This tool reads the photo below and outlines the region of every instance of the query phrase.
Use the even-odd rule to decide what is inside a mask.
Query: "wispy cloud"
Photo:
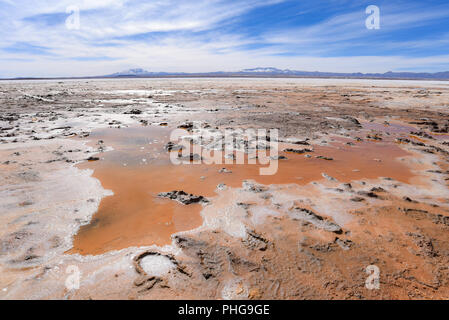
[[[365,8],[371,1],[356,2],[343,0],[322,1],[264,0],[163,0],[148,1],[138,0],[60,0],[35,2],[28,0],[11,1],[0,0],[0,68],[6,76],[70,76],[106,74],[132,67],[141,67],[156,71],[206,71],[229,70],[266,65],[303,70],[380,72],[391,70],[419,70],[440,71],[449,68],[446,52],[449,52],[449,6],[443,1],[428,1],[425,5],[417,1],[377,1],[381,11],[381,30],[369,30],[365,28]],[[65,10],[70,6],[77,6],[80,10],[80,30],[68,30],[64,23],[69,15]],[[10,64],[12,58],[18,63]]]

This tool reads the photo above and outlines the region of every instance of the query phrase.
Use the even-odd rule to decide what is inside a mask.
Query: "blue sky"
[[[331,0],[326,1],[298,0],[181,0],[156,0],[152,1],[132,0],[0,0],[0,77],[33,76],[84,76],[108,74],[132,68],[143,68],[150,71],[189,72],[230,71],[256,67],[272,67],[311,71],[354,72],[424,71],[436,72],[449,70],[449,4],[447,0],[417,1],[377,0],[363,1]],[[371,4],[380,8],[380,29],[366,29],[365,22],[368,16],[365,10]],[[66,20],[70,17],[69,7],[79,8],[80,17],[79,29],[67,28]]]

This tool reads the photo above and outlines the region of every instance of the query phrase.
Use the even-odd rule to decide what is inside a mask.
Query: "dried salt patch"
[[[279,216],[279,212],[270,209],[263,206],[256,206],[250,209],[252,214],[251,218],[251,222],[255,225],[262,224],[268,216]]]
[[[217,203],[224,198],[216,201],[214,206],[206,207],[202,212],[204,219],[204,225],[211,229],[221,229],[229,235],[233,237],[240,238],[245,238],[247,234],[245,226],[242,222],[247,213],[240,207],[236,205],[231,205],[233,206],[226,205],[223,207],[216,207]]]
[[[225,190],[227,188],[226,184],[222,183],[221,183],[217,185],[217,190],[222,191],[220,190]]]
[[[237,279],[232,279],[228,281],[222,290],[222,298],[226,300],[247,299],[249,295],[249,291],[248,287],[246,283],[244,283],[242,279],[236,278]]]
[[[334,182],[339,181],[333,177],[330,176],[325,173],[322,173],[321,175],[328,180]]]
[[[160,277],[165,275],[171,270],[175,268],[175,266],[172,261],[168,258],[164,256],[160,255],[149,255],[141,259],[140,264],[145,273],[152,276],[156,276]]]

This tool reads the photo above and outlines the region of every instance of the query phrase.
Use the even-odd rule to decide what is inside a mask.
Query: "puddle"
[[[431,133],[431,135],[434,139],[444,141],[449,141],[449,134],[443,133]]]
[[[401,134],[410,135],[411,132],[419,132],[424,131],[419,128],[409,125],[393,122],[388,123],[390,124],[385,124],[373,122],[363,122],[362,125],[364,129],[374,131],[381,132],[389,134]],[[444,133],[426,132],[432,137],[437,140],[449,140],[449,134]]]
[[[288,159],[278,161],[279,168],[276,174],[271,176],[259,176],[259,168],[268,165],[195,165],[191,164],[174,166],[170,161],[168,152],[164,151],[164,146],[169,140],[171,129],[166,127],[149,126],[145,127],[114,129],[103,129],[92,133],[88,139],[93,145],[99,140],[103,140],[105,145],[115,150],[100,154],[101,161],[85,162],[77,167],[84,169],[94,169],[93,176],[99,180],[104,188],[113,191],[114,195],[106,197],[101,201],[98,212],[93,216],[91,223],[81,227],[74,239],[73,248],[67,253],[78,253],[84,255],[95,255],[132,246],[162,245],[171,244],[171,235],[177,232],[194,229],[202,224],[200,212],[203,206],[199,204],[183,205],[175,201],[158,198],[157,193],[175,190],[182,190],[188,193],[210,197],[214,196],[218,185],[223,183],[231,187],[241,187],[243,180],[252,179],[262,184],[286,184],[293,183],[304,185],[310,182],[323,179],[322,172],[343,182],[349,182],[353,180],[387,177],[407,183],[412,176],[408,168],[395,158],[410,155],[394,143],[386,141],[374,142],[370,141],[356,142],[351,139],[339,139],[326,146],[313,146],[314,151],[308,159],[303,154],[283,153]],[[285,147],[300,148],[305,146],[291,145],[281,145],[281,151]],[[317,156],[332,157],[332,161],[315,158]],[[219,173],[220,168],[226,168],[233,173]],[[346,141],[353,141],[354,145],[346,145]]]
[[[377,131],[390,134],[408,134],[412,132],[420,131],[420,129],[416,127],[409,125],[399,123],[391,122],[389,124],[385,124],[373,122],[363,122],[362,125],[364,129],[369,130]]]

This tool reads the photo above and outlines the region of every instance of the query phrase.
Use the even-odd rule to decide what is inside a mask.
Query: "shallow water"
[[[252,179],[262,184],[284,184],[295,183],[301,185],[323,179],[323,172],[343,182],[349,182],[353,180],[387,177],[406,183],[412,177],[411,170],[395,158],[409,155],[396,144],[391,141],[374,142],[370,141],[357,142],[352,146],[345,144],[353,139],[340,138],[326,146],[313,146],[315,152],[310,153],[311,158],[306,158],[304,154],[282,153],[289,159],[278,161],[279,169],[275,175],[267,176],[258,175],[261,165],[217,165],[195,164],[174,165],[170,162],[169,155],[163,147],[169,140],[170,128],[155,126],[115,129],[104,129],[93,132],[88,139],[93,146],[99,140],[103,140],[105,145],[115,149],[98,155],[102,160],[86,162],[78,166],[82,169],[93,169],[95,178],[99,179],[104,188],[113,191],[114,195],[106,197],[101,201],[99,209],[89,224],[81,227],[74,239],[74,246],[68,253],[79,253],[83,255],[99,254],[132,246],[163,245],[171,243],[171,235],[177,232],[194,229],[202,224],[200,212],[203,207],[199,204],[183,205],[175,201],[158,198],[157,193],[175,190],[183,190],[188,193],[210,197],[215,195],[217,185],[223,183],[231,187],[241,187],[243,180]],[[332,161],[317,159],[318,155],[333,157]],[[287,147],[300,148],[304,146],[282,144],[280,150]],[[219,173],[220,168],[228,168],[233,173]]]
[[[376,122],[366,122],[361,124],[365,130],[370,130],[390,134],[409,134],[412,132],[418,132],[423,131],[417,127],[407,124],[392,122],[388,124],[384,124]],[[428,134],[437,140],[449,140],[449,134],[444,133],[440,133],[428,132]],[[415,139],[417,137],[413,136]]]

